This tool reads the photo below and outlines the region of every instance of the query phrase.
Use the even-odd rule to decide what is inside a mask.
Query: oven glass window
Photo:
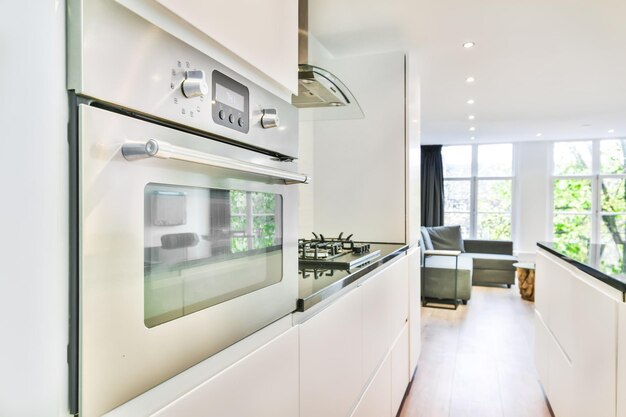
[[[279,194],[245,191],[173,186],[160,184],[149,184],[145,187],[144,240],[144,322],[147,327],[153,327],[276,283],[282,280],[282,198]]]

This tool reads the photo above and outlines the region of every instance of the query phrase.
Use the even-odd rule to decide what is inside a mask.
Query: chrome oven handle
[[[151,139],[146,142],[128,142],[123,144],[121,150],[123,155],[126,160],[131,161],[153,157],[164,159],[172,159],[228,169],[265,176],[285,181],[285,184],[308,183],[310,178],[306,175],[243,161],[221,156],[210,154],[172,145],[166,142]]]

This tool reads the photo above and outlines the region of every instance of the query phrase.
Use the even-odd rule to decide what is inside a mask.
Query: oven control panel
[[[250,116],[249,109],[249,91],[247,87],[218,71],[214,70],[211,77],[212,85],[212,117],[214,122],[218,124],[247,134],[249,130],[249,120]]]
[[[256,105],[257,121],[251,115],[251,93],[247,86],[216,69],[209,72],[195,67],[188,61],[177,60],[171,71],[169,90],[173,90],[172,102],[177,109],[181,117],[192,119],[204,118],[210,112],[213,123],[246,134],[250,133],[251,123],[257,123],[263,130],[280,127],[280,121],[277,108],[265,108]]]
[[[69,86],[79,94],[179,125],[190,127],[220,141],[294,158],[298,156],[298,110],[290,103],[243,76],[238,69],[238,59],[232,58],[226,65],[208,54],[215,49],[210,42],[198,42],[199,50],[141,18],[116,2],[97,0],[84,10],[80,45],[85,45],[80,54],[70,54],[70,57],[81,57],[71,64]],[[110,36],[111,29],[117,34],[114,38]],[[150,34],[150,42],[146,42],[146,34]]]

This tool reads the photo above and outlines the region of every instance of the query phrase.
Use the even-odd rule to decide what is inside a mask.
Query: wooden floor
[[[521,300],[518,287],[506,288],[473,287],[472,298],[467,306],[460,306],[456,311],[422,308],[422,351],[416,375],[399,416],[408,417],[547,417],[551,415],[545,401],[534,366],[533,349],[534,330],[533,325],[533,303]]]

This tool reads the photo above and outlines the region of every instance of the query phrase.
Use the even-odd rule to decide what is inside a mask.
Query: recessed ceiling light
[[[476,129],[476,128],[472,126],[472,127],[469,128],[469,131],[475,131]]]
[[[470,137],[470,140],[475,140],[475,136],[471,136],[473,137]]]
[[[475,78],[471,76],[470,76],[466,78],[466,82],[468,83],[472,83],[475,82]]]
[[[467,99],[467,104],[471,105],[475,103],[475,100],[473,99],[469,99],[468,101]]]
[[[538,133],[537,132],[536,137],[541,137],[542,135],[542,133]]]
[[[470,120],[474,120],[475,119],[475,115],[469,115],[468,118]]]
[[[609,131],[608,129],[608,133],[613,133],[616,131],[614,129],[610,129]]]
[[[472,41],[463,43],[463,47],[467,49],[469,49],[475,46],[475,42],[470,42]]]

